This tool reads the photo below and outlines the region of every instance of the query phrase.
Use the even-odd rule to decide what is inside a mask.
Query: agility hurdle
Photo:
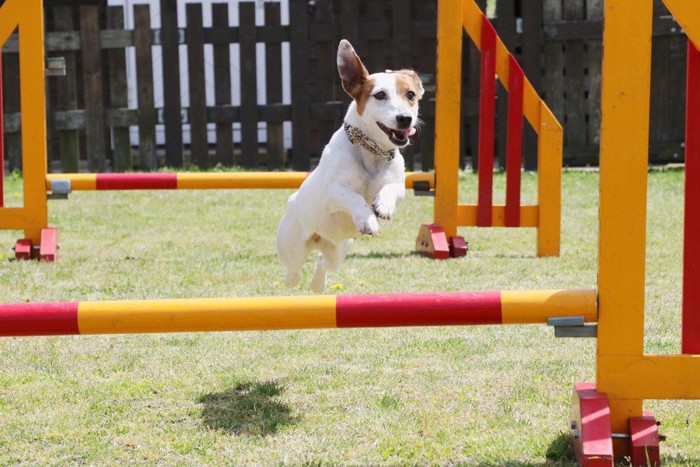
[[[517,61],[501,41],[489,20],[473,0],[441,1],[438,5],[438,31],[435,160],[436,182],[433,225],[422,225],[415,248],[430,257],[443,259],[467,254],[463,237],[457,235],[457,226],[490,227],[537,227],[537,256],[558,256],[560,248],[561,182],[563,131],[561,126],[525,76]],[[460,140],[461,79],[462,29],[466,31],[472,41],[481,52],[481,90],[479,108],[478,181],[478,203],[474,205],[460,205],[458,201],[458,185]],[[509,93],[508,108],[506,166],[506,197],[504,205],[493,205],[493,182],[496,81],[497,78]],[[538,184],[536,205],[520,205],[523,116],[538,135]]]
[[[71,191],[136,190],[195,190],[218,189],[297,189],[310,173],[306,172],[235,172],[213,173],[183,173],[87,173],[47,174],[46,179],[46,190],[54,194],[63,194]],[[406,172],[405,188],[428,191],[434,187],[434,173],[422,172]]]
[[[33,108],[43,108],[43,114],[24,112],[30,108],[23,99],[22,128],[37,128],[29,145],[24,145],[22,161],[25,187],[23,211],[5,210],[0,206],[0,229],[24,230],[24,237],[15,244],[15,257],[19,259],[39,258],[50,261],[57,259],[57,228],[49,228],[47,197],[63,197],[71,191],[113,190],[232,189],[297,189],[307,174],[303,172],[278,173],[270,172],[223,174],[182,173],[172,174],[47,174],[46,147],[41,136],[46,134],[45,97],[38,90],[39,81],[43,82],[43,29],[41,5],[24,10],[22,16],[17,16],[20,9],[14,2],[27,4],[18,0],[8,0],[0,10],[0,21],[5,35],[1,38],[4,42],[17,25],[25,25],[21,38],[35,33],[42,44],[24,41],[19,53],[34,63],[33,82],[25,82],[26,72],[21,73],[23,95],[34,95]],[[509,115],[507,203],[505,207],[493,206],[493,221],[483,221],[491,210],[486,200],[481,201],[489,191],[486,186],[492,182],[479,183],[479,226],[538,227],[538,255],[558,255],[559,233],[560,178],[547,168],[555,164],[560,171],[561,160],[559,147],[559,159],[541,155],[537,206],[520,206],[520,143],[522,135],[522,114],[530,121],[540,118],[539,100],[517,64],[493,32],[491,39],[496,40],[497,48],[482,55],[493,56],[490,89],[496,74],[503,80],[502,57],[509,57],[512,83],[506,85],[513,97]],[[452,201],[450,192],[457,189],[458,149],[443,146],[447,134],[440,129],[436,145],[436,171],[444,172],[438,188],[435,173],[407,173],[406,187],[415,190],[417,194],[436,194],[434,230],[437,224],[444,226],[455,249],[456,225],[475,225],[476,212],[473,206],[455,206],[445,209]],[[439,49],[439,56],[443,57],[443,62],[438,62],[438,78],[443,80],[438,89],[438,125],[447,124],[454,113],[442,107],[442,103],[451,99],[446,91],[457,84],[459,77],[450,82],[451,70],[445,63],[445,50]],[[490,165],[493,166],[493,112],[488,110],[496,97],[483,100],[481,122],[491,122],[481,134],[485,141],[491,140]],[[481,28],[472,19],[477,18],[491,26],[472,1],[464,1],[464,26],[471,33]],[[540,153],[557,152],[553,146],[540,143]],[[452,34],[443,25],[444,21],[439,23],[439,35]],[[417,250],[425,252],[421,242],[417,242]],[[480,181],[487,176],[486,169],[480,173]],[[484,167],[489,166],[489,161],[479,162]],[[32,30],[28,32],[27,24],[32,24]],[[45,193],[38,188],[40,184],[44,186]]]
[[[22,83],[20,91],[21,117],[21,127],[32,130],[22,132],[22,146],[23,156],[23,207],[0,207],[0,229],[23,230],[25,238],[16,246],[22,255],[32,253],[31,245],[45,245],[43,252],[36,252],[48,258],[55,257],[55,251],[50,251],[50,245],[55,243],[55,229],[48,229],[48,210],[45,186],[45,178],[47,171],[46,148],[46,111],[44,73],[44,33],[42,3],[38,1],[23,1],[11,0],[4,3],[0,10],[0,44],[4,44],[11,34],[17,29],[19,34],[20,70]]]
[[[700,399],[700,335],[700,310],[698,306],[698,254],[697,239],[700,196],[698,166],[698,124],[700,120],[699,85],[697,46],[700,42],[700,2],[684,0],[663,0],[667,7],[686,32],[689,41],[687,119],[685,225],[682,350],[689,355],[649,355],[644,353],[644,324],[648,148],[653,0],[625,1],[609,0],[605,3],[604,20],[601,113],[599,249],[598,260],[598,333],[596,383],[578,383],[574,389],[571,412],[571,434],[578,461],[584,465],[611,465],[629,455],[633,465],[659,465],[659,438],[655,418],[643,410],[644,399]]]
[[[596,290],[543,290],[534,291],[449,292],[443,293],[318,296],[264,297],[217,299],[150,300],[0,304],[0,336],[30,336],[53,335],[190,332],[387,327],[510,324],[546,324],[550,318],[578,316],[590,323],[596,320]]]
[[[24,188],[22,208],[7,208],[2,205],[2,185],[0,185],[0,229],[24,230],[24,238],[17,241],[14,248],[16,259],[37,258],[48,261],[55,261],[58,252],[57,229],[48,226],[48,197],[62,197],[74,190],[174,190],[229,189],[296,189],[309,174],[305,172],[202,173],[76,174],[48,174],[46,146],[46,121],[43,8],[41,0],[7,0],[0,8],[0,43],[4,43],[15,30],[19,29],[21,96],[21,127],[33,129],[22,133],[22,169]],[[406,188],[429,193],[435,186],[433,173],[408,172],[406,176]]]
[[[0,306],[5,335],[31,335],[115,332],[164,332],[206,330],[211,319],[222,329],[279,329],[316,327],[413,326],[457,324],[504,324],[516,320],[540,322],[546,317],[584,315],[586,321],[597,322],[596,381],[575,384],[570,417],[571,436],[579,463],[586,465],[608,465],[629,455],[634,465],[657,465],[659,458],[659,438],[655,418],[643,410],[644,399],[700,399],[700,371],[698,311],[692,288],[697,288],[697,249],[692,246],[697,226],[698,116],[698,45],[700,41],[700,3],[683,0],[663,0],[689,36],[688,99],[688,168],[686,175],[686,233],[684,257],[683,355],[650,355],[644,353],[645,239],[652,14],[653,0],[608,0],[605,5],[600,184],[600,214],[597,294],[591,291],[546,292],[519,292],[509,298],[509,292],[460,292],[447,294],[332,296],[179,301],[75,302],[56,304],[7,304]],[[446,0],[440,2],[441,21],[451,20]],[[553,295],[564,299],[561,304],[544,297]]]

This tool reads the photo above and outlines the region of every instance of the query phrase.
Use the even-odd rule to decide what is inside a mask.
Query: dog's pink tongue
[[[412,129],[407,130],[403,130],[403,133],[407,136],[411,136],[415,134],[417,130],[416,129],[415,127],[410,128]]]

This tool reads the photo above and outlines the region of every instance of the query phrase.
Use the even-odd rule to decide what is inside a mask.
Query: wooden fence
[[[120,171],[192,164],[202,167],[239,165],[254,168],[306,170],[313,167],[331,133],[339,126],[350,98],[341,90],[335,67],[335,52],[339,38],[349,38],[371,72],[391,68],[412,67],[420,73],[427,92],[420,109],[425,124],[415,144],[405,151],[408,169],[432,169],[433,160],[436,0],[289,0],[289,25],[282,25],[279,2],[264,2],[265,26],[255,26],[256,1],[238,4],[239,26],[229,26],[229,4],[213,4],[213,25],[204,27],[202,4],[187,3],[185,28],[178,28],[176,0],[160,0],[161,28],[151,29],[151,11],[147,5],[134,6],[134,29],[124,28],[124,10],[97,0],[66,1],[46,0],[46,54],[66,58],[66,76],[46,78],[49,109],[49,162],[52,171]],[[603,0],[497,0],[497,30],[508,47],[515,52],[530,80],[565,126],[565,165],[597,165]],[[653,162],[683,161],[685,37],[659,2],[656,10],[652,86],[651,157]],[[20,167],[19,89],[17,43],[11,39],[3,48],[6,141],[8,168]],[[463,165],[470,165],[476,144],[479,85],[478,51],[465,39],[463,81]],[[498,106],[497,164],[503,167],[505,150],[505,120],[507,99],[502,88]],[[526,126],[523,166],[534,171],[537,167],[535,134]],[[282,48],[290,47],[291,100],[283,100]],[[213,48],[213,103],[206,100],[206,48]],[[265,89],[258,89],[257,43],[265,48]],[[135,50],[136,83],[127,82],[127,50]],[[154,73],[152,46],[161,46],[164,67]],[[156,108],[154,80],[162,73],[163,106]],[[291,149],[284,147],[284,122],[291,122]],[[180,75],[180,47],[186,48],[187,76]],[[136,87],[137,105],[128,107],[128,86]],[[187,81],[189,104],[183,107],[179,96]],[[231,63],[231,45],[236,45],[241,63]],[[240,83],[241,96],[232,96],[232,79]],[[157,145],[156,128],[164,128],[164,142]],[[265,138],[260,138],[259,122],[265,122]],[[138,139],[133,141],[129,131],[138,127]],[[184,128],[189,129],[190,141],[183,141]]]
[[[516,52],[526,74],[564,127],[565,133],[564,164],[570,166],[597,165],[599,142],[603,15],[604,0],[498,0],[496,7],[498,32],[508,47]],[[660,0],[655,0],[654,8],[650,136],[650,162],[655,163],[682,162],[684,157],[686,36]],[[525,167],[533,168],[532,140],[525,155]],[[505,116],[505,101],[500,105],[501,121]],[[505,153],[504,145],[500,145],[499,154]],[[503,134],[498,141],[505,141]]]

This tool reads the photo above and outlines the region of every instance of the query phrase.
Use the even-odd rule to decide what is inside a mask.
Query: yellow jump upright
[[[561,126],[525,76],[518,63],[497,35],[491,24],[474,0],[439,0],[438,7],[437,91],[436,95],[435,166],[436,180],[434,214],[434,224],[422,227],[416,245],[418,251],[436,258],[460,256],[466,253],[466,244],[456,231],[459,226],[495,227],[537,227],[537,256],[558,256],[560,248],[561,180],[563,133]],[[481,91],[479,115],[478,203],[474,205],[460,205],[458,198],[458,181],[460,154],[460,118],[462,35],[464,29],[481,53]],[[506,202],[502,205],[494,205],[492,201],[493,184],[495,104],[495,82],[497,78],[509,93],[508,112],[508,130],[506,154]],[[523,116],[538,135],[538,184],[536,205],[520,205],[520,184]]]
[[[42,0],[6,0],[0,9],[0,44],[5,42],[17,28],[19,33],[20,73],[21,84],[20,90],[22,139],[23,206],[19,207],[0,207],[0,229],[23,230],[25,238],[19,241],[16,247],[18,255],[37,256],[39,252],[33,246],[39,247],[43,243],[42,256],[46,259],[55,259],[55,229],[48,229],[48,210],[45,183],[47,168],[46,145],[46,123],[44,45],[44,30],[42,4]]]
[[[575,449],[580,464],[618,460],[630,455],[633,465],[659,465],[658,434],[654,417],[643,410],[644,399],[700,399],[700,355],[647,355],[644,351],[644,329],[648,150],[653,0],[608,0],[605,5],[601,108],[602,121],[600,151],[600,202],[599,237],[597,383],[577,383],[572,404],[572,430]],[[690,41],[700,32],[700,3],[693,0],[664,0],[671,12],[687,30]]]

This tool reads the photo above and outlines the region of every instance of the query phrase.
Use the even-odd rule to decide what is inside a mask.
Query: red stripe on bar
[[[486,227],[492,225],[492,197],[494,149],[496,71],[495,73],[496,55],[496,42],[497,36],[495,30],[487,18],[483,15],[482,20],[481,47],[481,83],[479,130],[478,171],[478,193],[477,226]]]
[[[442,293],[366,295],[337,296],[336,309],[337,328],[364,327],[426,326],[497,324],[502,323],[500,291],[488,292],[454,292]]]
[[[78,321],[78,302],[62,302],[58,303],[24,303],[0,304],[0,336],[27,336],[79,334]]]
[[[177,173],[138,173],[136,174],[96,174],[96,190],[149,190],[172,189],[177,189]]]
[[[686,113],[685,185],[684,241],[683,270],[683,287],[682,352],[688,354],[700,354],[700,246],[697,242],[700,238],[700,52],[689,39],[688,44]]]
[[[516,59],[510,54],[509,61],[509,91],[508,114],[506,169],[505,227],[520,227],[520,202],[521,180],[522,152],[523,118],[523,96],[524,74]]]

